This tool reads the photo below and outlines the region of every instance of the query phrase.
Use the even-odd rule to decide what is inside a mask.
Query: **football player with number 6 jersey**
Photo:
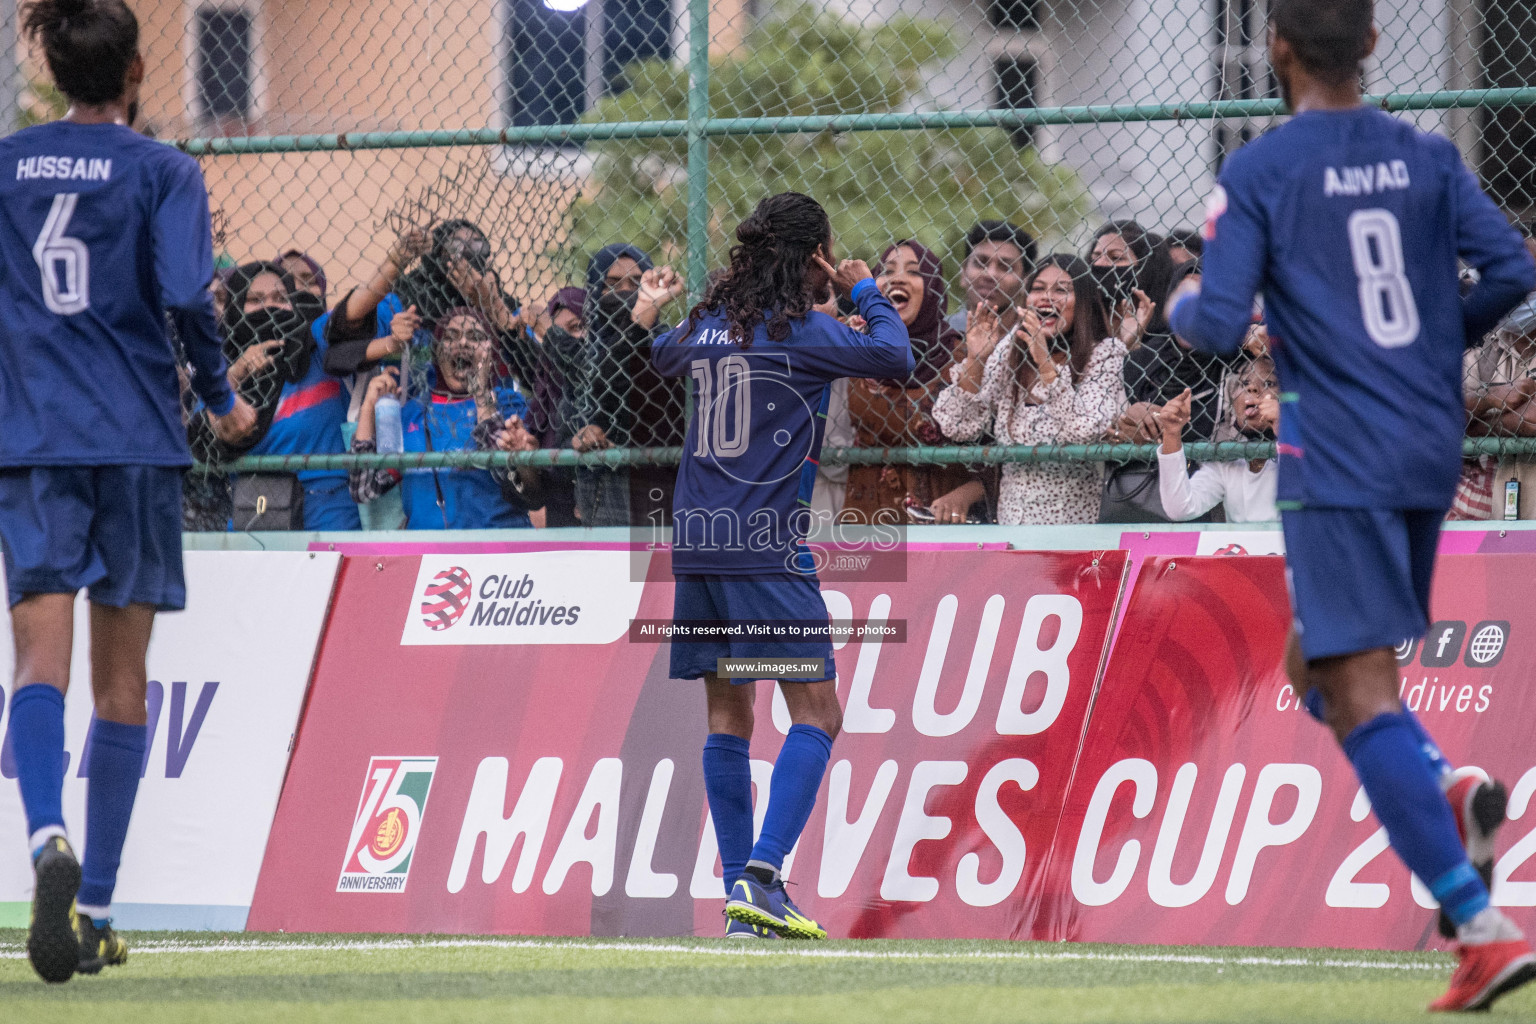
[[[1361,64],[1377,44],[1371,0],[1277,0],[1270,7],[1269,55],[1293,119],[1232,155],[1222,172],[1206,220],[1202,284],[1179,288],[1169,302],[1174,333],[1202,350],[1234,355],[1241,345],[1260,292],[1280,383],[1279,492],[1294,616],[1287,670],[1310,712],[1333,729],[1395,851],[1434,895],[1458,944],[1459,965],[1434,1010],[1479,1010],[1536,975],[1536,957],[1519,929],[1490,902],[1494,831],[1506,817],[1504,788],[1472,768],[1453,772],[1418,720],[1399,700],[1394,646],[1425,631],[1438,534],[1459,477],[1464,423],[1462,356],[1536,285],[1531,259],[1520,238],[1464,165],[1453,143],[1361,103]],[[1478,270],[1479,282],[1462,294],[1458,260]]]
[[[36,0],[21,7],[21,29],[41,48],[49,71],[71,106],[63,120],[24,129],[0,141],[0,488],[0,535],[17,657],[7,727],[27,822],[35,883],[27,950],[34,969],[49,983],[124,962],[128,949],[110,926],[110,904],[146,748],[146,654],[155,613],[185,604],[181,538],[182,473],[191,463],[180,413],[178,367],[165,322],[170,318],[191,362],[191,386],[207,407],[217,436],[234,443],[255,429],[256,413],[228,387],[211,302],[213,258],[207,193],[195,160],[130,128],[144,74],[136,17],[121,0]],[[91,675],[96,716],[87,745],[86,851],[82,865],[68,842],[61,807],[64,770],[64,695],[69,686],[75,594],[88,589]]]

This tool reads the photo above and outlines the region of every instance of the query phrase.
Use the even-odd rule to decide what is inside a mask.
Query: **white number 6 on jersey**
[[[1355,211],[1348,219],[1348,230],[1354,266],[1358,279],[1361,310],[1367,334],[1378,345],[1385,348],[1403,347],[1415,341],[1420,331],[1420,319],[1410,285],[1405,275],[1405,263],[1399,223],[1392,212],[1380,208]]]
[[[34,258],[40,270],[44,301],[47,308],[55,314],[69,315],[85,311],[89,305],[89,251],[82,241],[65,235],[79,197],[79,193],[61,193],[56,195],[44,226],[32,250]]]

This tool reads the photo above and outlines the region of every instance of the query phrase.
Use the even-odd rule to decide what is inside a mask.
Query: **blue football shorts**
[[[816,577],[787,573],[749,576],[709,575],[677,575],[673,617],[675,622],[739,623],[765,622],[825,623],[830,619]],[[783,680],[791,682],[819,682],[836,678],[831,638],[825,634],[806,640],[764,637],[671,641],[670,678],[695,679],[716,671],[719,658],[823,659],[824,673],[819,676]]]
[[[182,468],[126,465],[91,467],[21,467],[0,469],[0,535],[10,606],[35,593],[73,593],[87,587],[91,602],[118,607],[140,602],[163,610],[179,610],[185,606],[185,587],[182,554]]]
[[[1389,510],[1346,508],[1306,508],[1281,512],[1295,629],[1305,658],[1309,661],[1396,646],[1405,639],[1422,637],[1428,626],[1430,594],[1437,544],[1445,510]]]

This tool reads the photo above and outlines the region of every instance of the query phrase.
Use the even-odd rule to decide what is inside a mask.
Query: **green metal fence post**
[[[690,295],[697,297],[702,294],[708,270],[708,161],[709,139],[705,129],[710,114],[709,95],[709,20],[710,0],[689,0],[689,91],[687,129],[688,221],[687,228],[688,248],[687,283]]]

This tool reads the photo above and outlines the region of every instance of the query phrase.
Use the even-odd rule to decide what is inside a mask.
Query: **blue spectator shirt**
[[[906,328],[889,302],[868,278],[854,287],[853,296],[871,333],[861,335],[820,311],[792,320],[789,337],[784,342],[769,342],[764,324],[757,327],[750,347],[743,348],[729,341],[726,319],[718,313],[705,316],[691,332],[683,325],[656,338],[651,357],[658,372],[666,377],[691,376],[693,407],[675,487],[672,565],[675,574],[754,575],[806,571],[803,541],[809,526],[809,503],[823,440],[830,383],[840,377],[899,378],[910,377],[915,365]]]
[[[323,367],[326,344],[324,330],[326,317],[321,317],[312,327],[316,349],[306,374],[300,382],[284,384],[270,429],[249,455],[270,455],[344,454],[348,449],[342,430],[347,420],[350,398],[342,381],[325,373]],[[301,470],[296,473],[299,480],[306,483],[324,479],[347,480],[346,470]]]
[[[531,527],[527,510],[509,503],[500,484],[488,471],[476,469],[414,469],[405,471],[400,486],[408,529],[475,529]],[[477,422],[476,405],[472,398],[430,394],[424,398],[412,398],[402,405],[402,422],[405,452],[411,453],[473,450],[470,440]],[[497,403],[503,417],[522,416],[527,408],[523,395],[511,387],[496,388]],[[443,506],[438,506],[438,488],[442,492]]]
[[[188,466],[191,461],[181,414],[177,361],[166,325],[169,313],[192,366],[192,388],[207,406],[221,415],[233,407],[208,289],[214,268],[207,192],[197,163],[189,156],[120,125],[58,121],[21,130],[0,140],[0,408],[0,466],[101,465]]]
[[[1476,342],[1533,287],[1533,265],[1521,239],[1467,169],[1453,143],[1363,105],[1352,110],[1306,112],[1233,154],[1225,164],[1208,212],[1201,293],[1178,303],[1169,316],[1175,333],[1201,350],[1230,355],[1239,351],[1252,316],[1255,295],[1261,292],[1281,388],[1279,505],[1395,509],[1447,509],[1459,476],[1464,425],[1462,357],[1467,344]],[[1458,257],[1480,272],[1480,282],[1463,297],[1459,284]]]

